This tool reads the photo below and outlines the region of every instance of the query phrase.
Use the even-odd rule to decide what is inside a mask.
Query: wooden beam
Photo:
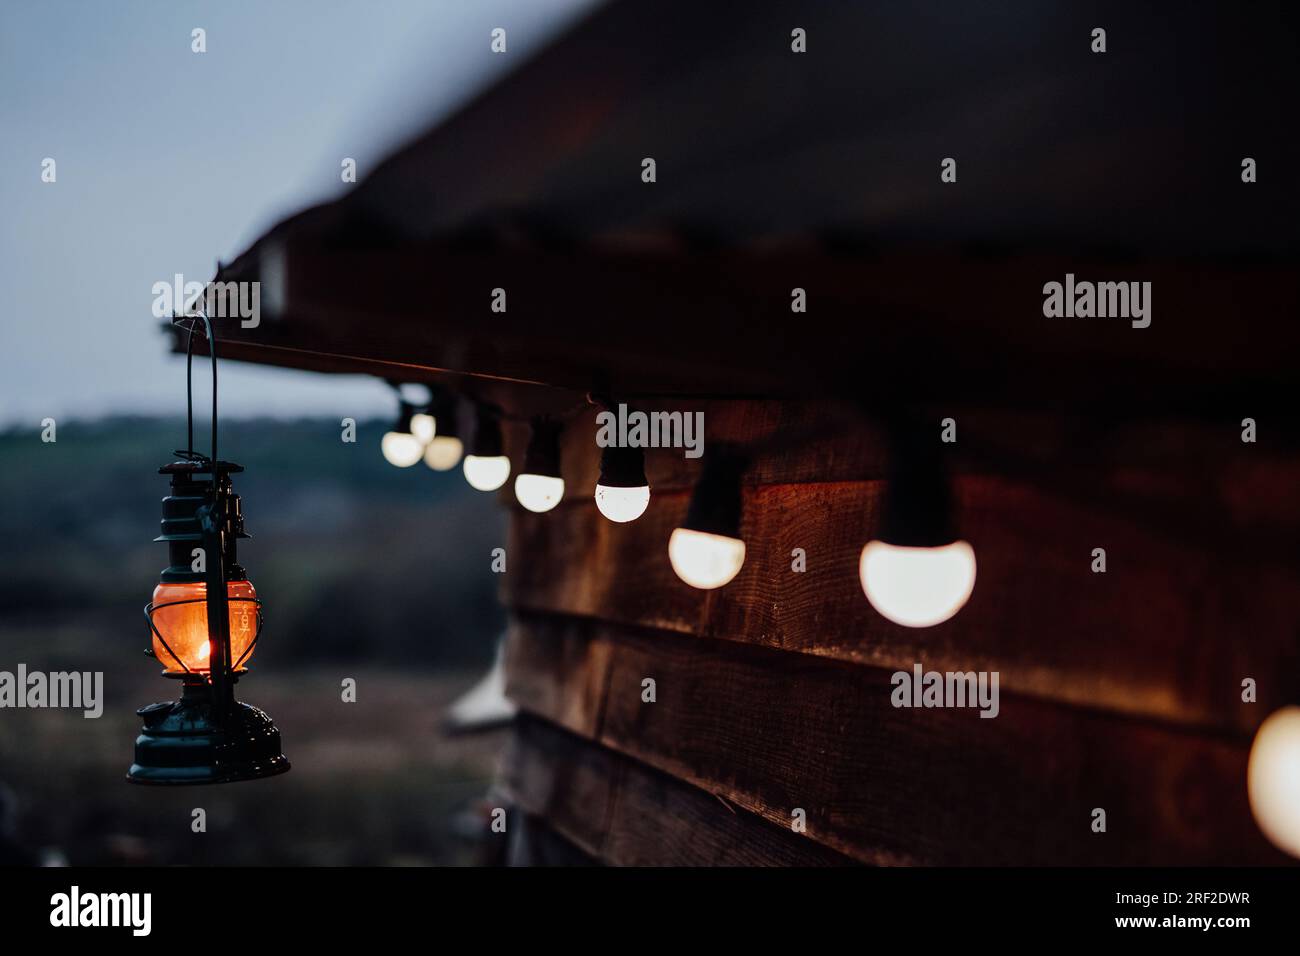
[[[1262,405],[1288,396],[1300,353],[1300,275],[1293,264],[1222,265],[1188,260],[1127,260],[1035,255],[983,258],[952,250],[865,257],[796,247],[762,251],[630,254],[595,247],[572,251],[470,247],[449,243],[369,249],[324,247],[301,240],[285,242],[275,265],[281,309],[250,330],[230,321],[221,328],[222,340],[240,343],[238,357],[278,365],[306,352],[348,370],[398,366],[617,394],[847,396],[881,409],[930,402],[1088,409],[1214,414],[1233,402]],[[1151,281],[1155,313],[1150,328],[1134,330],[1126,319],[1051,319],[1043,317],[1043,285],[1068,273],[1102,279]],[[791,288],[808,289],[808,313],[791,314]],[[490,310],[494,288],[507,291],[507,312]],[[263,273],[244,265],[242,274],[256,279]]]

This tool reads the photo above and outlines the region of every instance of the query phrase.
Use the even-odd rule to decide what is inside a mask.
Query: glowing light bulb
[[[398,467],[409,467],[417,463],[421,458],[424,452],[424,446],[413,434],[394,431],[386,432],[381,441],[381,450],[386,460],[391,464]]]
[[[892,622],[909,627],[929,627],[948,620],[964,605],[972,593],[976,572],[975,552],[967,542],[961,541],[938,547],[906,547],[871,540],[863,549],[860,562],[860,579],[866,596],[875,609]]]
[[[650,497],[650,487],[645,473],[644,452],[640,448],[609,445],[602,452],[600,474],[595,489],[594,496],[598,511],[608,519],[617,523],[626,523],[639,518],[646,510]]]
[[[476,490],[488,492],[497,490],[506,482],[510,472],[510,459],[504,455],[490,456],[478,456],[470,454],[464,458],[463,471],[467,482]]]
[[[560,452],[559,441],[562,427],[560,423],[540,418],[533,423],[532,433],[526,453],[522,473],[516,477],[514,487],[516,498],[523,507],[533,512],[540,513],[553,509],[563,497],[565,486],[560,469]]]
[[[598,484],[595,489],[595,501],[599,510],[607,519],[619,523],[630,522],[640,517],[647,509],[650,498],[650,489],[648,485],[639,487],[609,487]]]
[[[536,513],[544,513],[554,508],[562,498],[565,486],[562,478],[525,473],[517,476],[514,485],[515,494],[518,501],[524,508]]]
[[[1248,766],[1248,793],[1251,809],[1257,824],[1266,837],[1279,848],[1294,856],[1300,857],[1300,707],[1290,706],[1274,712],[1260,726],[1251,749]]]
[[[510,475],[511,465],[509,458],[505,455],[500,425],[496,415],[485,406],[476,406],[475,424],[469,447],[469,454],[465,457],[463,469],[467,481],[474,489],[482,491],[494,491],[500,488]]]
[[[669,543],[669,556],[673,569],[680,579],[691,586],[702,589],[713,589],[728,584],[740,572],[745,556],[745,544],[741,539],[678,527],[671,535]]]
[[[434,440],[437,429],[435,417],[427,413],[416,413],[411,416],[410,427],[410,432],[423,446]]]
[[[463,449],[463,443],[458,437],[440,435],[433,438],[424,452],[424,462],[432,469],[436,471],[446,471],[455,467],[460,461]]]
[[[716,447],[706,459],[696,484],[682,525],[672,532],[668,548],[671,565],[680,579],[689,585],[702,589],[713,589],[726,585],[739,573],[745,558],[746,548],[741,536],[742,501],[741,478],[747,464],[745,458],[733,448],[725,445]]]

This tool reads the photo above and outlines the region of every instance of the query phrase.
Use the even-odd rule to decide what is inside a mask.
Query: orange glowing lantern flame
[[[162,582],[154,589],[152,607],[152,644],[155,657],[164,665],[165,673],[175,675],[210,673],[211,641],[207,617],[206,582]],[[228,581],[230,647],[232,668],[237,673],[243,672],[256,644],[259,617],[256,591],[248,580]]]

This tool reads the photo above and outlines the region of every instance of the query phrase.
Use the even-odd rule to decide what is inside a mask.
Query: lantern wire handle
[[[188,333],[187,344],[187,450],[182,456],[191,461],[202,459],[202,455],[194,451],[193,433],[194,429],[192,379],[193,348],[195,327],[201,319],[203,332],[208,342],[212,374],[211,466],[214,492],[218,487],[217,460],[218,438],[217,434],[218,404],[216,339],[210,320],[204,313],[198,313],[188,316],[174,316],[173,324],[186,329]]]

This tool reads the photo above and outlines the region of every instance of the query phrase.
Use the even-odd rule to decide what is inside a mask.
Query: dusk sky
[[[0,327],[0,426],[37,426],[41,418],[94,418],[115,413],[178,414],[184,407],[184,359],[170,355],[152,312],[152,284],[182,272],[187,280],[211,279],[217,259],[229,260],[278,219],[352,188],[339,180],[342,157],[357,159],[359,180],[396,146],[430,125],[594,4],[589,0],[478,0],[474,3],[398,0],[361,4],[280,0],[274,3],[56,2],[0,6],[0,284],[8,308]],[[370,415],[392,411],[391,395],[383,383],[368,378],[323,376],[229,363],[222,369],[222,412],[231,416]],[[508,28],[508,55],[489,52],[490,30],[499,25]],[[206,29],[207,53],[191,52],[191,30]],[[57,182],[41,182],[42,161],[56,160]]]

